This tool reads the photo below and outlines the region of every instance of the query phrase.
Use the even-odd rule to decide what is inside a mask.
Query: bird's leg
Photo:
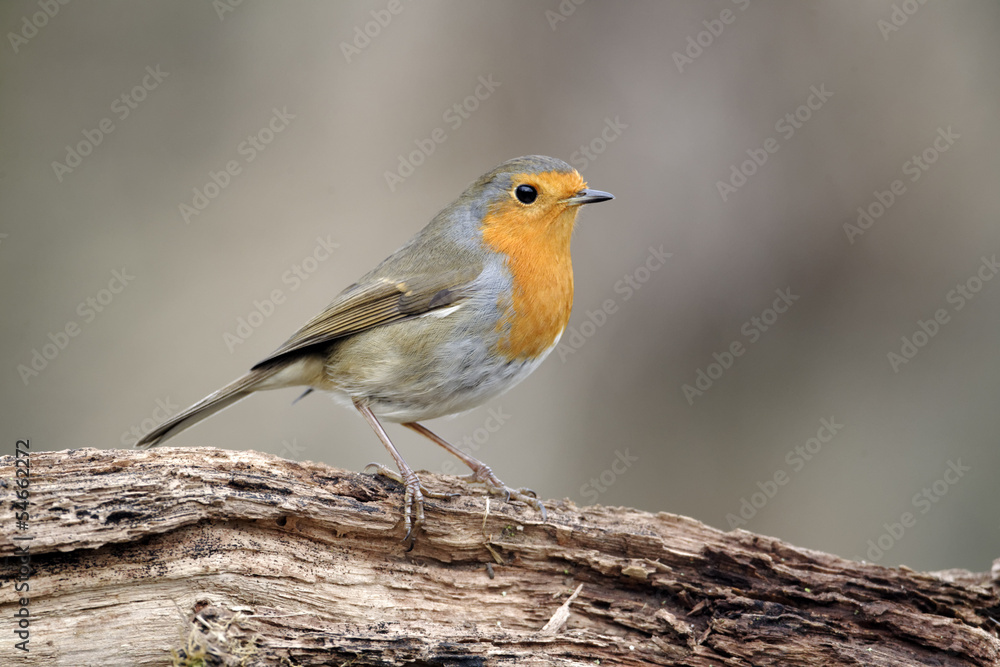
[[[544,522],[547,518],[546,508],[531,489],[523,488],[515,490],[508,487],[494,474],[490,467],[470,455],[455,447],[422,425],[416,422],[408,422],[403,425],[430,439],[466,464],[473,472],[469,475],[459,478],[465,481],[483,484],[491,494],[504,496],[507,501],[513,498],[531,506],[540,513]]]
[[[404,520],[407,531],[403,541],[410,540],[415,534],[414,530],[418,528],[424,523],[424,496],[440,499],[445,499],[453,497],[447,494],[432,493],[424,487],[415,473],[400,455],[370,408],[354,400],[355,406],[368,422],[393,459],[399,471],[399,475],[378,463],[369,464],[365,469],[374,468],[378,474],[388,477],[404,485]],[[415,522],[411,518],[415,512]]]

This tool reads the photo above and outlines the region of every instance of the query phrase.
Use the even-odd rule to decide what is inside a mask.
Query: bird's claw
[[[404,524],[406,528],[406,533],[403,542],[411,542],[407,551],[412,550],[416,531],[423,525],[425,517],[424,510],[424,497],[446,501],[459,495],[453,493],[440,493],[429,491],[422,483],[419,478],[412,470],[408,470],[401,474],[394,471],[379,463],[373,462],[365,466],[364,471],[374,470],[375,474],[388,478],[404,486]]]
[[[545,506],[538,498],[536,492],[528,488],[512,489],[504,484],[492,471],[489,466],[484,464],[480,467],[473,468],[473,472],[467,475],[458,478],[464,482],[484,485],[489,493],[500,496],[504,496],[505,502],[509,502],[513,499],[524,503],[532,507],[541,514],[543,522],[547,520],[547,514]]]

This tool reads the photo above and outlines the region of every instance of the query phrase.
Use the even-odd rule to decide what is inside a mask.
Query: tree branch
[[[548,523],[524,505],[504,503],[440,475],[421,474],[429,488],[463,493],[453,501],[427,501],[427,522],[410,553],[402,541],[401,490],[394,482],[309,462],[298,463],[251,451],[163,448],[151,451],[83,449],[31,454],[28,530],[16,530],[14,457],[0,457],[0,556],[5,556],[0,577],[0,626],[16,628],[19,608],[29,610],[29,652],[16,649],[17,634],[3,631],[0,656],[14,655],[19,665],[162,664],[173,649],[179,664],[290,665],[571,665],[590,664],[641,665],[996,665],[1000,660],[1000,601],[996,578],[959,571],[931,574],[857,563],[743,531],[723,533],[686,517],[550,502]],[[31,575],[19,574],[19,547],[28,547]],[[15,594],[13,586],[26,583],[31,590]]]

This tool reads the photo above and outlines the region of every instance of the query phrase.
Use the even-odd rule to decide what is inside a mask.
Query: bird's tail
[[[141,438],[134,446],[138,448],[150,448],[157,445],[190,427],[245,398],[257,390],[277,388],[267,381],[282,370],[280,364],[253,370],[226,386],[211,394],[180,413],[174,416]]]

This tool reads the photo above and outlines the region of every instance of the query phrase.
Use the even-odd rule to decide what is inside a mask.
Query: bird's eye
[[[532,204],[536,199],[538,194],[536,188],[530,185],[522,184],[515,189],[515,195],[518,200],[519,201],[524,204]]]

